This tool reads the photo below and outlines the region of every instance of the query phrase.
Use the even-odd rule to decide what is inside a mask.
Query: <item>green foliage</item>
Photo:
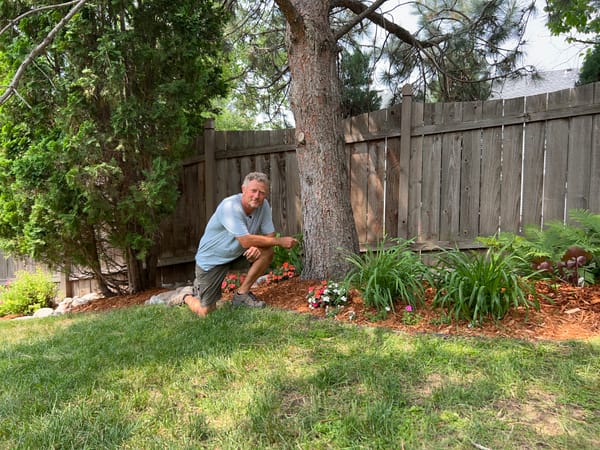
[[[89,2],[67,25],[43,54],[23,74],[18,96],[0,108],[0,244],[7,250],[56,265],[75,264],[89,268],[101,282],[111,286],[101,268],[101,260],[113,264],[115,247],[126,258],[129,272],[144,271],[149,275],[154,269],[161,221],[175,208],[181,164],[193,139],[203,131],[203,113],[211,110],[213,99],[227,93],[221,65],[227,60],[222,43],[227,13],[213,1],[167,0],[128,2]],[[48,30],[64,12],[54,9],[25,16],[0,36],[0,68],[13,72],[35,43],[41,42]],[[24,4],[13,2],[3,6],[3,17],[17,17],[29,8]],[[149,279],[138,273],[131,281]],[[134,291],[148,286],[130,286]]]
[[[600,0],[573,0],[569,1],[559,0],[547,0],[545,10],[548,14],[548,21],[547,26],[554,35],[576,31],[577,32],[587,34],[600,34]]]
[[[419,324],[423,320],[422,316],[414,311],[411,305],[407,305],[404,309],[401,320],[404,325],[413,326]]]
[[[578,85],[581,85],[595,82],[600,81],[600,44],[596,44],[595,46],[587,51],[580,72],[578,81]]]
[[[523,307],[527,309],[532,307],[539,309],[539,304],[534,284],[527,278],[519,275],[516,268],[523,264],[522,258],[511,252],[506,248],[490,249],[485,253],[471,252],[462,252],[458,250],[447,251],[442,253],[435,271],[434,284],[436,290],[433,305],[445,309],[457,320],[467,320],[473,324],[478,324],[490,317],[498,320],[502,319],[511,308]]]
[[[352,53],[347,50],[342,51],[340,67],[340,77],[342,93],[342,113],[344,118],[356,116],[360,114],[380,109],[381,105],[381,99],[377,91],[370,89],[372,68],[370,68],[370,62],[371,56],[367,53],[362,53],[359,49],[355,49]]]
[[[278,269],[286,265],[292,265],[294,268],[296,273],[301,273],[303,266],[303,260],[304,256],[303,249],[303,237],[301,234],[294,236],[298,241],[297,245],[289,249],[283,247],[277,246],[274,247],[274,256],[270,266],[273,269]]]
[[[232,3],[234,9],[232,19],[228,23],[226,33],[229,62],[224,68],[226,78],[232,81],[232,88],[226,101],[218,103],[219,110],[215,120],[217,129],[231,129],[224,126],[234,125],[235,129],[256,129],[259,122],[268,124],[270,128],[278,129],[291,127],[289,119],[289,100],[288,100],[290,76],[287,64],[287,53],[285,45],[285,20],[279,9],[267,2],[240,0]]]
[[[570,221],[566,224],[560,221],[549,221],[543,229],[530,225],[525,227],[524,236],[518,236],[511,233],[503,233],[494,237],[480,238],[480,241],[496,249],[503,248],[521,256],[524,263],[519,263],[516,267],[521,274],[531,274],[533,270],[540,276],[578,284],[581,278],[588,284],[594,284],[600,275],[600,214],[594,214],[584,209],[574,209],[569,212]]]
[[[386,247],[386,240],[382,239],[375,250],[369,249],[362,255],[351,254],[346,257],[352,267],[345,280],[347,284],[361,292],[365,306],[374,307],[379,311],[394,310],[394,301],[399,300],[404,301],[414,307],[423,300],[425,286],[423,282],[428,279],[429,269],[422,261],[419,255],[409,249],[413,240],[391,239],[392,246]]]
[[[418,97],[434,101],[466,101],[487,99],[491,93],[491,80],[522,76],[526,71],[520,68],[522,55],[523,37],[527,23],[534,8],[533,2],[472,0],[463,1],[447,0],[429,0],[414,3],[414,14],[419,20],[419,30],[414,36],[422,41],[441,42],[429,51],[393,38],[387,41],[384,53],[389,61],[389,66],[381,77],[393,94],[392,104],[398,104],[401,99],[401,88],[407,81],[412,83]]]
[[[475,339],[467,336],[424,333],[398,333],[388,329],[357,326],[331,320],[310,320],[306,315],[270,308],[263,310],[221,308],[202,321],[186,308],[168,308],[159,305],[116,309],[100,314],[73,314],[54,317],[50,320],[0,321],[0,448],[5,449],[310,449],[494,449],[537,448],[590,450],[598,447],[599,422],[600,339],[526,342],[520,339],[496,338]]]
[[[17,272],[15,280],[9,285],[5,286],[0,289],[0,316],[10,314],[31,314],[41,308],[52,306],[52,302],[57,294],[57,287],[48,273],[39,269],[34,272],[21,271]]]

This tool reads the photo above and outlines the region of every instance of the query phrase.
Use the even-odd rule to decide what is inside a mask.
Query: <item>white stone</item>
[[[52,308],[39,308],[33,315],[33,317],[36,318],[48,317],[52,315],[53,315],[54,311]]]

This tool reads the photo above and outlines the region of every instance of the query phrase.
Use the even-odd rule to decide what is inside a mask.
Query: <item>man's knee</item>
[[[267,261],[270,263],[274,257],[274,252],[273,247],[262,248],[261,246],[260,251],[260,255],[259,259],[262,261]]]
[[[270,264],[274,257],[274,248],[272,247],[267,247],[269,248],[265,248],[261,249],[261,257],[268,261],[269,265]]]

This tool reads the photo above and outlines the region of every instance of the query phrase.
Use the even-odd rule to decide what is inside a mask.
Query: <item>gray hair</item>
[[[268,186],[270,185],[269,179],[268,179],[267,175],[261,172],[252,172],[248,174],[247,174],[243,182],[242,186],[247,186],[250,182],[255,180],[259,182],[263,183]]]

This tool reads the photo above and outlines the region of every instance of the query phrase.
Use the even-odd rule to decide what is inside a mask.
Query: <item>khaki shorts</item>
[[[214,267],[207,272],[197,265],[195,269],[195,279],[193,285],[193,293],[194,297],[199,298],[202,306],[206,307],[215,303],[221,298],[222,292],[222,283],[229,271],[246,271],[250,266],[250,262],[244,256],[240,256],[232,262]]]

